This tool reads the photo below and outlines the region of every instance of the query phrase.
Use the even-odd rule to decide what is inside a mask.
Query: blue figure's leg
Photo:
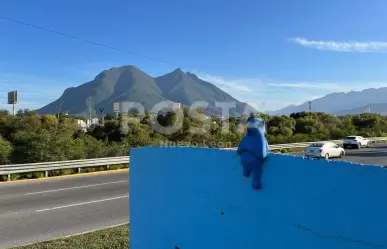
[[[253,186],[252,184],[253,189],[261,189],[261,179],[263,164],[264,163],[259,161],[253,166],[252,170],[253,176]]]
[[[246,163],[242,163],[243,169],[243,176],[245,177],[249,177],[250,175],[251,169]]]

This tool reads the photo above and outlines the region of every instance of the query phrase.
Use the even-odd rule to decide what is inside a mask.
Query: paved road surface
[[[341,160],[359,163],[365,164],[378,165],[387,165],[387,144],[373,144],[370,148],[352,149],[345,149],[346,153],[345,157],[342,159],[333,159],[332,157],[332,160]],[[302,152],[298,152],[296,153],[292,153],[290,154],[299,155],[304,155],[304,153]]]
[[[25,182],[0,184],[0,249],[33,243],[101,228],[129,222],[129,184],[128,171],[123,172],[99,174],[62,178]]]

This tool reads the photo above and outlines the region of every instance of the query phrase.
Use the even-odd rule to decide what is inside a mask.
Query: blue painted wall
[[[259,191],[251,189],[251,180],[243,177],[239,158],[234,151],[199,148],[143,148],[131,150],[130,193],[131,249],[238,249],[279,249],[283,248],[310,249],[334,249],[387,248],[387,170],[377,166],[363,166],[346,162],[304,159],[300,157],[272,154],[264,168],[262,181],[263,189]]]

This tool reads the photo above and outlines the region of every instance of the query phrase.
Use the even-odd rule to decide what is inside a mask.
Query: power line
[[[168,64],[173,66],[177,66],[175,64],[168,61],[163,60],[148,56],[142,55],[129,51],[119,48],[113,46],[107,45],[89,40],[57,31],[46,28],[32,24],[24,22],[10,18],[2,16],[0,16],[0,19],[6,20],[11,22],[30,27],[48,32],[62,36],[76,40],[82,41],[91,44],[109,49],[129,54],[140,57],[143,57],[147,59],[156,61]]]

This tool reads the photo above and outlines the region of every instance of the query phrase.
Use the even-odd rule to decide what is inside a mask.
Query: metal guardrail
[[[125,164],[129,164],[129,159],[128,155],[123,157],[98,158],[92,159],[76,160],[64,161],[50,162],[38,163],[20,164],[0,165],[0,175],[6,175],[9,182],[11,179],[11,175],[19,173],[40,172],[45,172],[45,176],[48,177],[48,172],[54,170],[68,169],[72,169],[77,168],[80,173],[82,168],[106,166],[108,170],[110,165]]]
[[[45,176],[48,177],[48,172],[54,170],[68,169],[72,169],[77,168],[80,173],[82,168],[104,166],[109,167],[109,165],[125,164],[129,163],[129,156],[125,156],[123,157],[118,157],[100,158],[80,160],[61,161],[53,162],[36,163],[22,164],[0,165],[0,175],[6,175],[9,182],[11,179],[11,175],[19,173],[40,172],[45,172]],[[342,144],[343,140],[330,140],[328,141],[308,142],[300,143],[278,144],[268,146],[270,150],[286,149],[293,148],[299,148],[308,147],[311,143],[332,142],[339,144]],[[367,139],[372,142],[383,141],[387,141],[387,137],[373,137]],[[236,148],[227,148],[227,150],[236,150]]]

